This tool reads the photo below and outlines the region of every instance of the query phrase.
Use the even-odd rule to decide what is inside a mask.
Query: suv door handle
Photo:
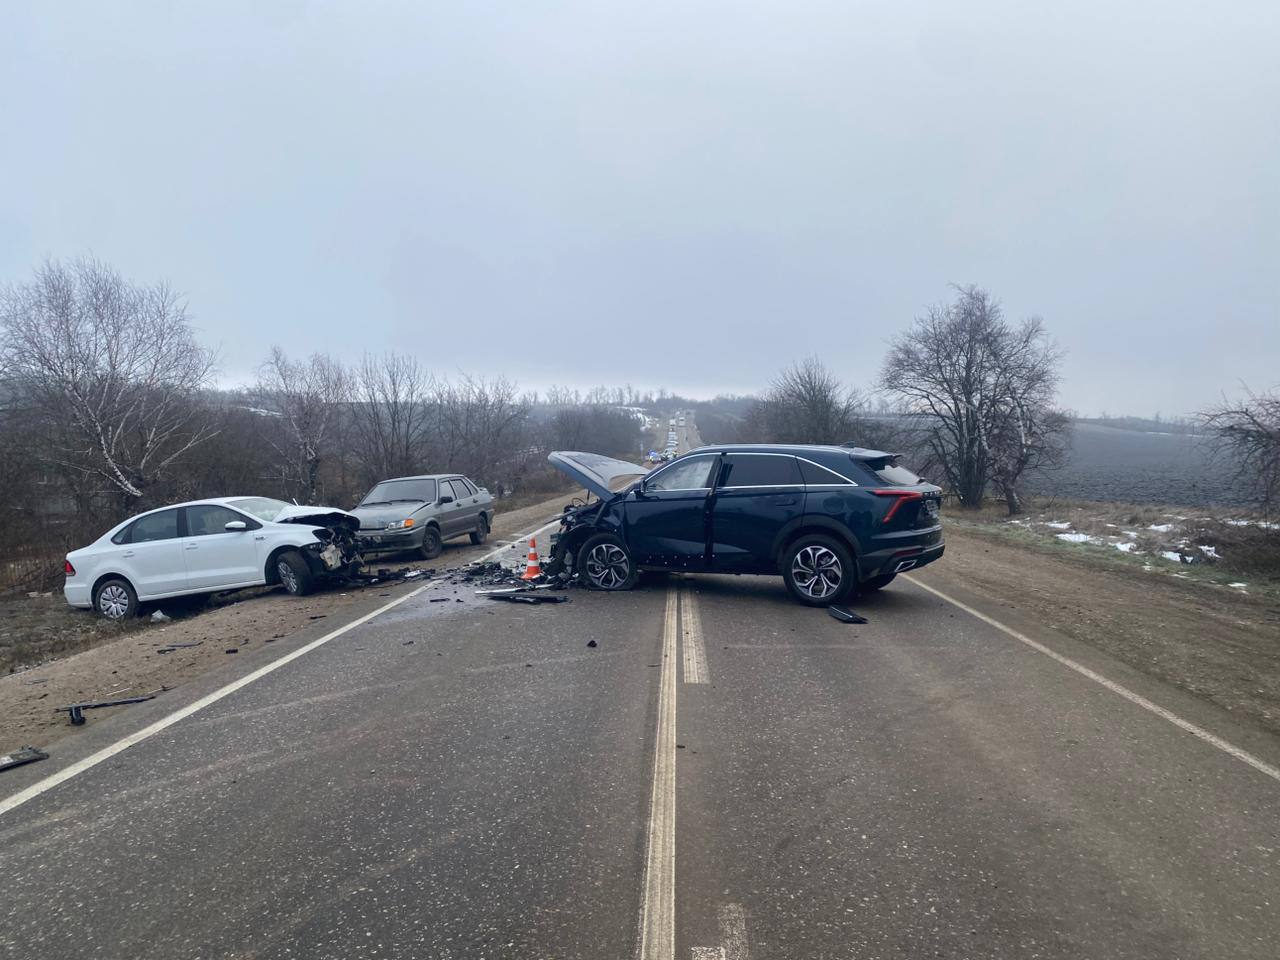
[[[794,495],[778,495],[770,498],[768,502],[773,505],[793,505],[798,502],[798,498]]]

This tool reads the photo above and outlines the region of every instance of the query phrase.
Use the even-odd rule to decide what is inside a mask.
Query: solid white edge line
[[[232,682],[143,728],[0,801],[0,816],[26,803],[60,784],[141,742],[336,638],[420,594],[436,580],[419,587]],[[526,540],[559,523],[557,519],[515,539],[516,543]],[[509,543],[488,553],[477,562],[484,562],[510,548]]]
[[[673,583],[668,586],[663,632],[663,659],[658,701],[652,783],[639,927],[638,960],[673,960],[675,947],[675,816],[676,714],[677,680],[678,586]]]
[[[1280,782],[1280,769],[1132,691],[1120,684],[1030,638],[987,615],[908,575],[904,575],[904,579],[947,602],[1122,697],[1272,778]]]

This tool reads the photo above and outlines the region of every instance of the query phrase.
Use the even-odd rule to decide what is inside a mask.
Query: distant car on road
[[[363,555],[412,552],[422,559],[432,559],[441,553],[443,542],[466,534],[475,545],[486,541],[494,515],[493,499],[488,490],[457,474],[434,474],[390,479],[379,482],[351,512],[359,519],[358,544]]]
[[[855,592],[882,589],[901,571],[918,568],[941,557],[945,548],[938,514],[942,491],[900,465],[895,454],[853,447],[794,445],[743,445],[699,448],[650,473],[639,466],[590,453],[552,452],[550,461],[601,499],[588,505],[566,508],[553,547],[550,569],[570,569],[586,586],[601,590],[629,589],[643,569],[781,575],[794,598],[808,605],[835,605]]]
[[[361,562],[353,537],[360,521],[351,514],[334,508],[297,505],[266,497],[227,497],[178,504],[139,514],[115,526],[91,544],[66,555],[64,596],[72,607],[92,608],[108,619],[118,620],[136,615],[143,602],[278,583],[297,596],[308,593],[320,578],[353,573]]]

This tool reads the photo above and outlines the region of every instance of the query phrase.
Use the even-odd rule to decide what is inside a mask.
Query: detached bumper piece
[[[6,755],[0,755],[0,771],[2,771],[29,763],[49,758],[48,752],[30,746],[25,746]]]

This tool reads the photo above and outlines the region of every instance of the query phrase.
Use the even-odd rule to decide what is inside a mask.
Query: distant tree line
[[[499,496],[556,489],[564,480],[545,463],[549,449],[578,448],[635,458],[643,441],[643,421],[624,407],[641,398],[628,388],[541,398],[502,378],[438,377],[405,355],[366,356],[352,364],[326,354],[296,357],[275,346],[263,360],[256,383],[236,392],[214,389],[216,357],[195,335],[184,301],[167,286],[135,284],[98,260],[44,263],[29,282],[0,288],[0,477],[6,558],[31,558],[34,570],[48,570],[51,558],[89,541],[126,516],[166,502],[244,493],[348,507],[375,482],[388,476],[449,470],[464,472]]]

